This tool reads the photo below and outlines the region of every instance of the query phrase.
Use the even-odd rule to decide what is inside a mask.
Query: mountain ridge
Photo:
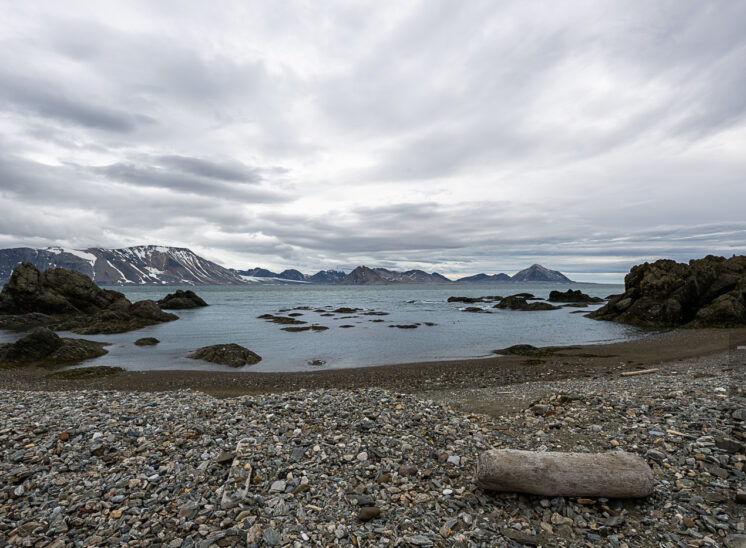
[[[97,283],[103,285],[232,285],[265,284],[381,285],[396,284],[475,284],[517,282],[575,283],[562,273],[535,264],[510,276],[504,273],[492,274],[482,273],[453,280],[436,272],[429,273],[419,269],[399,271],[381,267],[359,266],[348,273],[338,270],[322,270],[314,274],[305,274],[296,269],[286,269],[279,273],[260,267],[243,270],[226,268],[199,256],[187,248],[147,245],[116,249],[88,248],[83,250],[55,247],[42,249],[26,248],[0,249],[0,285],[7,282],[15,266],[24,262],[32,263],[41,270],[59,267],[78,271],[88,276]]]
[[[186,248],[146,245],[118,249],[90,248],[81,250],[53,247],[44,249],[22,248],[0,249],[0,283],[7,283],[14,268],[20,263],[29,262],[41,270],[53,268],[64,268],[81,272],[100,285],[242,285],[247,283],[229,270],[213,262],[203,258]]]

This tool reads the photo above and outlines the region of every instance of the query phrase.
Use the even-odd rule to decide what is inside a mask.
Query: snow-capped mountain
[[[83,250],[56,248],[36,249],[28,248],[0,249],[0,283],[6,283],[15,267],[22,262],[31,262],[41,270],[60,267],[78,271],[88,276],[99,285],[233,285],[246,283],[243,279],[227,269],[197,255],[187,248],[180,248],[149,245],[117,249],[90,248]]]
[[[346,277],[346,272],[331,270],[323,270],[311,275],[304,274],[295,269],[288,269],[278,273],[269,270],[264,268],[259,267],[246,270],[239,270],[231,269],[231,271],[240,276],[249,283],[280,284],[308,283],[313,284],[336,284]]]

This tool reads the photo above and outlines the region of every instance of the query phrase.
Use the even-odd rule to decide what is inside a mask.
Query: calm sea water
[[[545,299],[553,288],[563,290],[569,287],[552,284],[491,284],[484,286],[243,286],[209,286],[196,288],[196,292],[209,303],[210,307],[175,312],[179,320],[123,334],[91,336],[85,338],[112,343],[106,356],[88,361],[83,365],[117,365],[131,370],[172,369],[233,370],[227,367],[189,359],[184,356],[198,347],[221,343],[237,343],[258,353],[264,359],[258,364],[244,369],[254,371],[293,371],[318,370],[308,361],[323,360],[325,369],[481,357],[489,356],[492,350],[523,343],[537,346],[605,343],[643,337],[647,332],[638,328],[588,319],[582,314],[571,314],[576,310],[590,311],[598,306],[582,309],[568,308],[552,311],[525,312],[490,309],[491,314],[461,312],[464,303],[447,303],[448,296],[509,295],[525,291]],[[257,319],[259,315],[299,306],[317,308],[341,306],[388,312],[388,316],[324,317],[313,311],[300,310],[299,320],[330,327],[327,331],[290,333],[280,330],[284,326]],[[158,299],[176,287],[126,287],[119,289],[131,300]],[[573,284],[574,288],[600,298],[623,291],[623,286],[603,284]],[[137,338],[157,337],[162,342],[154,347],[137,347],[133,343]],[[417,329],[389,328],[389,324],[407,324],[422,323]],[[0,339],[10,340],[16,337],[4,332]],[[423,322],[433,322],[436,326],[425,326]]]

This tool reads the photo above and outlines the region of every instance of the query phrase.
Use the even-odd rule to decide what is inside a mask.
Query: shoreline
[[[715,354],[725,354],[730,349],[746,344],[746,328],[710,329],[678,329],[648,336],[640,339],[615,343],[558,347],[552,355],[541,357],[507,355],[483,358],[425,362],[300,372],[269,373],[245,371],[239,372],[192,371],[184,370],[128,371],[113,376],[88,379],[68,380],[44,378],[51,370],[40,368],[20,368],[0,370],[0,385],[7,389],[47,391],[92,389],[140,392],[157,392],[192,389],[220,398],[254,394],[286,392],[302,389],[325,389],[332,388],[353,389],[375,387],[409,393],[486,388],[540,380],[546,381],[603,375],[618,375],[620,369],[628,371],[647,368]]]

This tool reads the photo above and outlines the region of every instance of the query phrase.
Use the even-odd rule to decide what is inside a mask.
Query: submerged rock
[[[258,355],[250,350],[237,344],[232,343],[230,344],[221,344],[204,347],[198,349],[193,353],[187,356],[188,358],[201,360],[233,367],[241,367],[245,365],[252,365],[258,363],[262,358]]]
[[[141,301],[133,304],[120,292],[100,288],[89,278],[79,272],[58,268],[40,272],[32,263],[24,263],[16,267],[9,281],[0,292],[0,328],[27,329],[39,326],[46,326],[54,330],[69,330],[83,334],[106,333],[120,333],[159,323],[179,319],[174,315],[163,312],[152,300]]]
[[[625,278],[625,293],[613,296],[605,306],[589,314],[591,318],[652,327],[726,327],[746,325],[746,256],[734,256],[728,259],[714,256],[709,256],[698,260],[692,260],[688,264],[665,260],[634,266]]]
[[[592,303],[603,302],[603,299],[596,297],[592,297],[579,290],[568,289],[567,291],[563,292],[555,290],[551,291],[549,296],[548,301],[553,302],[584,303]]]
[[[15,366],[34,365],[46,367],[73,364],[88,359],[97,357],[108,353],[103,347],[105,344],[82,339],[62,338],[47,328],[37,328],[33,332],[13,343],[0,344],[0,366],[11,367]]]
[[[191,290],[178,290],[174,293],[168,294],[167,296],[157,302],[161,309],[188,309],[209,306],[204,300]]]

